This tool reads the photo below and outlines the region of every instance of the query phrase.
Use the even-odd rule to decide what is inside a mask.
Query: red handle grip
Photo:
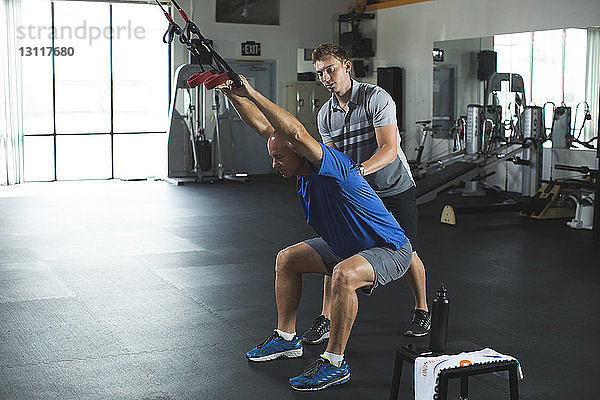
[[[204,85],[208,91],[226,82],[230,79],[226,72],[221,74],[218,74],[214,75],[209,79],[204,82]]]
[[[190,88],[193,88],[198,86],[204,83],[208,80],[212,78],[217,76],[216,74],[212,74],[210,71],[206,71],[201,73],[197,73],[188,78],[187,83]]]

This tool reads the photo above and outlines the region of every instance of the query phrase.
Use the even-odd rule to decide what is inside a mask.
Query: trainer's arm
[[[383,168],[394,161],[397,155],[397,129],[396,125],[386,125],[388,126],[376,127],[375,130],[376,139],[379,149],[379,150],[368,159],[360,164],[364,167],[365,175],[373,173]]]
[[[225,89],[222,91],[227,97],[238,113],[243,122],[251,128],[266,141],[269,139],[274,132],[274,129],[260,110],[250,101],[244,97],[238,96]]]

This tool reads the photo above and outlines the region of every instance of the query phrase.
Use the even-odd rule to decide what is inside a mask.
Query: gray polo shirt
[[[379,150],[375,134],[375,127],[381,127],[391,125],[397,125],[396,116],[396,106],[390,95],[383,89],[377,86],[352,80],[351,96],[348,105],[348,113],[342,110],[334,94],[320,109],[317,120],[319,130],[323,143],[333,143],[337,149],[348,155],[357,165],[365,161]],[[403,192],[415,186],[406,157],[400,146],[399,132],[397,130],[397,155],[394,161],[383,168],[365,177],[367,181],[380,197],[392,196]]]

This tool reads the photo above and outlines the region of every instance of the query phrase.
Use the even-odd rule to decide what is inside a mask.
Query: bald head
[[[267,144],[268,153],[273,159],[272,167],[276,169],[286,178],[288,178],[299,174],[302,168],[306,166],[305,160],[289,141],[279,134],[275,133],[268,139]]]
[[[284,152],[291,151],[296,152],[296,151],[292,144],[280,134],[276,133],[272,134],[267,142],[267,148],[270,155],[273,148]]]

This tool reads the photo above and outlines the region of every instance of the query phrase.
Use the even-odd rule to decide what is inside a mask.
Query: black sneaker
[[[302,337],[302,341],[308,344],[318,344],[329,338],[330,332],[330,320],[325,317],[326,316],[321,315],[313,321],[312,327],[305,332]]]
[[[431,322],[431,316],[429,312],[420,309],[416,309],[411,312],[411,321],[406,329],[405,328],[404,335],[407,336],[414,336],[412,337],[424,336],[428,334],[430,330]]]

